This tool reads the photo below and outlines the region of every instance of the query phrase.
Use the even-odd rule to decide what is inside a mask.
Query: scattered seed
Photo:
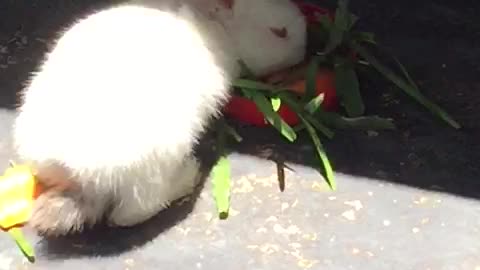
[[[354,207],[356,211],[358,211],[363,208],[363,206],[361,202],[362,201],[356,200],[354,201],[347,201],[343,203],[346,205],[348,205]]]
[[[353,210],[350,210],[346,211],[343,213],[342,214],[343,217],[348,220],[352,221],[356,219],[355,212]]]

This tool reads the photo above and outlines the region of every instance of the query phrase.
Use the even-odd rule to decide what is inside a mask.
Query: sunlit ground
[[[286,187],[284,192],[279,192],[275,163],[246,155],[232,154],[233,180],[230,217],[226,220],[218,220],[208,180],[195,203],[182,205],[159,215],[145,224],[128,230],[105,230],[100,228],[82,235],[48,241],[40,239],[31,233],[26,234],[35,246],[39,257],[37,263],[28,269],[61,269],[87,267],[91,269],[152,269],[161,264],[163,269],[212,269],[221,265],[225,269],[340,269],[445,269],[449,266],[459,266],[447,269],[475,269],[480,266],[480,244],[476,236],[480,233],[480,202],[441,193],[421,190],[374,179],[336,173],[339,191],[331,192],[316,170],[298,165],[291,165],[295,172],[286,170]],[[7,235],[3,233],[0,237],[0,269],[17,269],[27,263]],[[0,110],[0,167],[5,168],[11,155],[9,133],[13,112]]]

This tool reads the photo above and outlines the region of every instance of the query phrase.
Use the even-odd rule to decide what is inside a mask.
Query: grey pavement
[[[426,191],[373,179],[337,173],[338,191],[330,191],[322,177],[314,169],[292,164],[293,171],[286,170],[286,187],[284,192],[279,191],[275,163],[255,157],[233,153],[229,157],[232,162],[232,208],[228,219],[222,221],[217,217],[209,180],[205,184],[196,200],[184,203],[160,214],[152,220],[135,228],[123,230],[111,230],[100,228],[79,236],[48,241],[40,238],[26,228],[28,239],[34,244],[37,254],[37,260],[33,265],[26,261],[8,235],[0,233],[0,270],[23,269],[159,269],[252,269],[380,269],[413,269],[432,270],[463,269],[480,270],[480,202],[438,192]],[[6,155],[0,155],[3,168],[7,165]],[[6,124],[11,117],[4,115],[1,122]],[[8,138],[8,133],[4,131],[0,138]],[[3,140],[2,145],[8,149],[8,141]]]

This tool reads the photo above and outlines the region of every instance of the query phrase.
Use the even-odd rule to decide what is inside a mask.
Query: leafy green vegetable
[[[328,29],[329,35],[329,37],[324,49],[321,53],[323,55],[329,54],[333,51],[342,43],[343,39],[343,33],[335,24],[331,24],[329,17],[326,15],[322,15],[320,21],[321,25]]]
[[[281,103],[281,99],[277,97],[272,97],[271,100],[272,107],[275,112],[276,112],[280,109]]]
[[[397,64],[407,80],[418,92],[419,90],[417,84],[416,84],[407,71],[405,67],[401,64],[397,58],[393,56],[393,58]]]
[[[334,132],[331,129],[319,122],[313,117],[307,113],[306,115],[303,110],[301,105],[297,103],[293,97],[292,97],[291,93],[289,93],[283,92],[285,93],[280,93],[279,95],[284,102],[298,115],[304,115],[308,118],[310,122],[314,122],[317,129],[318,130],[323,133],[326,137],[331,138],[334,136]],[[317,109],[320,111],[321,109],[322,108]]]
[[[334,27],[333,23],[330,18],[327,14],[322,14],[324,15],[320,15],[318,19],[320,23],[320,25],[324,27],[325,30],[329,32],[333,30],[332,28]]]
[[[226,124],[223,126],[225,127],[225,131],[233,137],[237,142],[241,142],[243,139],[234,128]]]
[[[20,249],[26,258],[32,263],[35,261],[35,255],[34,250],[33,248],[25,238],[20,228],[16,227],[14,227],[10,229],[9,228],[8,232],[13,238]]]
[[[355,42],[352,42],[351,46],[355,49],[355,51],[359,54],[365,59],[379,72],[384,75],[387,79],[391,81],[408,95],[414,99],[432,113],[456,129],[458,129],[461,127],[459,123],[452,118],[446,111],[436,104],[427,99],[418,89],[416,86],[409,83],[397,75],[390,69],[386,66],[379,62],[367,49]]]
[[[311,114],[315,113],[320,107],[324,99],[325,94],[324,93],[320,93],[322,94],[318,95],[309,101],[304,107],[305,110]]]
[[[351,118],[345,117],[337,113],[331,112],[324,112],[320,114],[316,114],[316,116],[321,122],[331,126],[337,129],[344,129],[367,130],[391,130],[396,128],[392,120],[376,116],[364,116]]]
[[[273,109],[271,104],[265,96],[255,91],[250,91],[243,89],[246,96],[250,96],[256,105],[259,110],[264,114],[266,120],[275,128],[286,138],[291,142],[295,141],[297,137],[295,132]]]
[[[335,57],[335,62],[334,66],[335,72],[335,80],[336,92],[345,108],[347,115],[353,117],[357,117],[363,115],[365,111],[365,106],[362,99],[360,92],[360,88],[357,76],[354,67],[353,63],[346,58],[342,57]]]
[[[229,161],[227,157],[226,144],[226,134],[228,131],[228,125],[223,121],[221,121],[222,127],[218,130],[217,143],[217,153],[219,157],[218,161],[212,169],[211,173],[213,190],[213,194],[216,204],[217,208],[220,218],[224,219],[228,217],[230,198],[230,190],[231,186],[230,181],[230,172],[231,170]]]
[[[337,9],[336,9],[334,22],[332,23],[330,19],[327,15],[322,15],[319,20],[321,25],[327,30],[328,34],[328,40],[322,53],[322,55],[330,54],[332,52],[337,48],[342,45],[349,36],[349,32],[353,27],[358,20],[358,17],[352,14],[348,10],[348,0],[339,0]]]
[[[309,100],[315,97],[316,95],[316,78],[318,70],[318,56],[314,56],[310,61],[306,74],[306,85],[305,94],[303,98],[303,100]]]
[[[375,36],[373,33],[369,32],[355,32],[351,34],[351,38],[354,40],[361,42],[365,42],[373,44],[376,44],[375,37]]]
[[[339,0],[338,2],[338,6],[335,13],[335,19],[334,23],[337,28],[341,31],[345,33],[351,30],[355,23],[358,21],[358,17],[350,13],[348,9],[348,5],[349,1],[347,0]]]
[[[266,91],[273,93],[281,91],[281,90],[274,86],[264,83],[257,81],[246,79],[237,79],[233,81],[233,86],[236,87],[243,89]]]
[[[213,196],[214,196],[218,212],[221,218],[226,218],[228,215],[230,205],[230,169],[230,162],[226,156],[221,156],[217,163],[212,170],[212,174]]]
[[[336,183],[334,177],[333,170],[331,166],[330,162],[321,142],[315,129],[303,116],[299,115],[299,117],[303,123],[308,132],[309,133],[314,144],[318,155],[322,163],[325,170],[326,179],[329,185],[332,190],[336,190]]]
[[[308,120],[311,125],[315,127],[315,129],[321,132],[324,132],[326,128],[327,129],[330,130],[325,124],[320,121],[318,121],[313,115],[307,114],[302,115]],[[325,134],[326,137],[330,139],[332,139],[333,138],[335,133],[333,131],[330,133]]]

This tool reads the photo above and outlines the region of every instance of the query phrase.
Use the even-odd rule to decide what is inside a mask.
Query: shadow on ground
[[[195,193],[194,199],[181,204],[182,205],[175,205],[163,211],[158,215],[138,226],[126,228],[110,228],[106,226],[98,226],[78,234],[63,237],[49,238],[47,237],[42,239],[39,244],[42,255],[49,259],[68,259],[85,257],[106,256],[115,256],[127,251],[139,248],[158,237],[158,235],[166,231],[188,216],[192,211],[197,197]]]
[[[378,41],[400,58],[426,94],[444,107],[465,127],[461,131],[456,131],[439,122],[427,112],[409,100],[374,73],[362,74],[361,79],[369,114],[377,114],[395,119],[399,129],[393,132],[381,132],[373,136],[363,132],[339,132],[333,141],[325,142],[329,154],[337,171],[353,175],[364,176],[431,190],[437,190],[480,200],[480,186],[477,179],[480,174],[480,149],[477,143],[480,133],[480,77],[480,21],[474,14],[480,7],[480,2],[425,0],[410,7],[410,1],[352,0],[352,10],[361,17],[360,28],[377,33]],[[17,100],[16,94],[40,60],[47,47],[48,41],[55,37],[55,33],[72,22],[74,18],[106,3],[98,1],[17,1],[10,0],[0,2],[0,103],[2,107],[13,108]],[[118,230],[99,229],[80,236],[51,240],[44,243],[51,256],[91,255],[97,247],[103,255],[111,255],[144,243],[175,224],[179,220],[185,218],[195,205],[191,202],[165,212],[139,228]],[[239,130],[245,140],[235,148],[236,151],[275,159],[279,158],[300,164],[317,165],[311,162],[314,152],[307,137],[300,136],[298,145],[290,145],[281,140],[274,130],[243,127]],[[65,250],[66,242],[71,246],[72,250]]]
[[[208,157],[202,159],[202,176],[199,184],[193,194],[174,202],[171,206],[149,220],[141,224],[134,227],[122,228],[112,228],[102,224],[78,234],[59,237],[45,237],[40,242],[41,249],[45,258],[58,259],[63,259],[87,256],[114,256],[130,250],[138,248],[150,242],[186,218],[194,210],[195,204],[200,195],[210,171],[216,160],[216,155],[212,148],[208,146],[212,144],[207,142],[203,146],[197,149],[197,155]]]

